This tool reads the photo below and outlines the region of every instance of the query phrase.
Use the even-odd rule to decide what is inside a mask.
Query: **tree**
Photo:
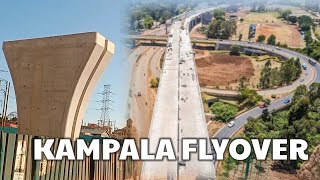
[[[144,19],[144,27],[148,29],[150,29],[153,25],[153,18],[152,17],[148,15],[148,17],[147,15]]]
[[[238,108],[236,106],[227,104],[219,101],[219,102],[214,103],[210,108],[213,114],[214,113],[216,118],[224,122],[226,122],[230,120],[235,117],[236,113],[238,112]]]
[[[320,83],[314,83],[310,85],[309,90],[309,95],[310,99],[312,102],[319,98],[320,98]]]
[[[266,36],[264,35],[259,35],[257,39],[257,42],[262,43],[266,40]]]
[[[272,34],[268,37],[267,42],[267,44],[274,45],[276,44],[276,36],[273,34]]]
[[[243,23],[245,19],[244,18],[240,18],[240,22]]]
[[[243,36],[243,34],[240,34],[239,37],[239,39],[237,40],[241,41]]]
[[[242,76],[239,81],[239,89],[237,90],[241,91],[247,88],[248,86],[248,79],[244,76]]]
[[[301,60],[297,59],[296,60],[292,58],[285,61],[281,64],[280,70],[281,74],[282,84],[288,84],[295,80],[296,79],[300,76],[302,72],[301,67],[300,61]]]
[[[230,55],[239,56],[240,54],[240,46],[236,45],[232,45],[230,49]]]
[[[266,122],[271,121],[272,121],[272,117],[268,110],[269,109],[264,109],[262,112],[261,119]]]
[[[303,16],[298,17],[298,22],[300,27],[302,31],[306,31],[311,30],[311,26],[313,25],[313,21],[311,17],[306,15],[301,15]]]
[[[213,15],[216,20],[223,20],[225,15],[225,10],[221,8],[217,9],[216,8],[213,12]]]
[[[270,88],[271,84],[271,62],[272,61],[268,60],[265,65],[261,72],[260,83],[260,87],[263,89]]]
[[[289,16],[285,19],[288,21],[293,24],[297,23],[298,19],[296,16]]]
[[[292,15],[292,11],[289,9],[285,9],[287,10],[280,11],[280,17],[284,19],[287,19],[288,18],[291,13]]]
[[[239,99],[242,105],[247,106],[254,106],[259,102],[263,100],[263,97],[260,95],[254,90],[247,88],[245,89],[240,91],[239,95]]]
[[[307,114],[310,103],[308,95],[308,91],[306,86],[304,85],[300,85],[296,90],[293,97],[292,104],[289,111],[289,124],[292,125],[294,121],[300,120],[301,119]]]
[[[235,35],[236,29],[236,22],[234,21],[228,21],[220,20],[216,20],[209,24],[207,31],[207,38],[211,38],[226,39],[230,38],[234,33]]]
[[[157,78],[153,78],[150,83],[152,88],[157,88],[159,84],[160,78],[156,77]]]
[[[304,97],[307,97],[308,93],[307,87],[305,85],[301,85],[297,87],[294,94],[293,98],[293,102],[295,102]]]
[[[313,43],[313,39],[311,34],[311,30],[307,30],[306,32],[305,30],[305,34],[304,39],[306,43],[306,45],[308,45],[312,43]]]

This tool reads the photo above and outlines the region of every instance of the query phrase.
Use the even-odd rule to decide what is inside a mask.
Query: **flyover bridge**
[[[125,39],[133,40],[138,41],[143,41],[160,42],[168,42],[168,38],[167,36],[163,36],[147,35],[127,35],[129,36],[125,36]],[[216,44],[216,40],[210,39],[193,38],[189,38],[191,39],[191,43],[200,44],[209,44],[214,45]]]
[[[187,28],[180,29],[182,22],[178,21],[172,25],[171,34],[168,39],[168,45],[162,73],[161,76],[154,108],[151,126],[149,131],[150,151],[155,153],[159,139],[164,138],[170,138],[172,142],[175,152],[177,158],[176,161],[145,161],[142,168],[141,179],[211,179],[215,178],[214,161],[199,161],[196,154],[192,153],[190,161],[181,161],[181,142],[183,138],[202,138],[209,139],[202,103],[199,84],[194,61],[194,56]],[[188,28],[188,18],[183,26]]]

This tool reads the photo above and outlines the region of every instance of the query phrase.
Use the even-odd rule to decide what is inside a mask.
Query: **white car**
[[[235,124],[235,122],[234,121],[230,121],[228,124],[229,129],[230,128],[234,126]]]

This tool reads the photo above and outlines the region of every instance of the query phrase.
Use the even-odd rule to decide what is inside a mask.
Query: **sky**
[[[100,117],[100,109],[102,104],[97,101],[102,100],[102,95],[97,93],[102,92],[105,84],[111,84],[111,90],[114,94],[111,99],[115,102],[112,106],[113,111],[110,114],[111,120],[115,120],[118,127],[122,127],[128,117],[127,107],[129,86],[128,79],[129,77],[128,64],[126,60],[126,54],[122,45],[121,45],[124,32],[123,23],[120,21],[125,14],[126,5],[127,1],[123,0],[116,1],[102,0],[87,1],[71,0],[66,1],[64,0],[46,1],[35,0],[31,1],[0,1],[0,39],[1,47],[3,41],[59,35],[70,34],[85,32],[98,32],[106,38],[116,44],[116,50],[111,63],[99,81],[95,91],[92,95],[84,118],[84,122],[96,122]],[[9,108],[8,113],[16,111],[16,107],[14,89],[11,88],[9,100]],[[0,52],[0,69],[9,71],[4,56],[2,49]],[[12,82],[10,73],[0,72],[0,78]],[[3,83],[0,87],[4,88]],[[0,99],[3,99],[1,94]]]

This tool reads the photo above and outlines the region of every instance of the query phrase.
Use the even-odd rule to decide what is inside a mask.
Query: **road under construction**
[[[191,66],[194,69],[184,65],[190,62],[185,60],[182,52],[192,52],[191,43],[210,44],[214,45],[218,51],[220,45],[230,46],[234,44],[251,48],[258,49],[286,58],[300,58],[301,63],[306,63],[308,67],[301,77],[290,85],[273,89],[258,91],[260,95],[267,95],[280,93],[291,94],[271,103],[268,110],[278,109],[287,106],[283,101],[292,98],[292,93],[299,85],[304,84],[308,86],[314,82],[320,82],[320,70],[319,63],[312,67],[308,62],[311,58],[293,51],[283,48],[277,48],[274,46],[257,43],[250,43],[246,42],[212,39],[190,39],[188,32],[185,27],[181,30],[181,20],[173,23],[169,37],[151,36],[128,36],[128,38],[139,41],[152,41],[150,42],[160,41],[167,42],[167,50],[156,101],[153,114],[152,123],[149,132],[149,138],[156,140],[160,138],[169,137],[176,143],[176,151],[179,151],[179,139],[186,137],[195,137],[199,136],[196,129],[201,126],[204,121],[194,118],[190,118],[190,120],[182,119],[181,114],[191,117],[189,114],[191,114],[202,108],[202,105],[198,105],[188,111],[182,108],[182,104],[190,101],[201,103],[200,90],[196,90],[187,84],[183,84],[180,68],[185,67],[189,68],[189,75],[198,83],[194,62],[194,58],[192,53],[189,54],[193,62]],[[142,175],[143,179],[157,178],[164,176],[176,178],[182,177],[186,175],[191,179],[198,175],[207,174],[214,176],[214,172],[206,171],[206,169],[197,170],[197,162],[183,162],[179,161],[167,162],[145,162],[143,166]],[[258,108],[254,108],[242,114],[235,118],[235,126],[231,127],[224,126],[213,136],[219,139],[232,137],[234,133],[246,124],[248,117],[259,117],[263,111]],[[201,88],[201,91],[206,92],[236,96],[238,92],[229,90],[220,90]],[[193,95],[181,96],[184,88],[189,93],[198,92]],[[190,131],[186,131],[189,124],[193,126]],[[201,132],[207,132],[205,124]],[[150,147],[157,147],[156,143]],[[184,46],[190,46],[185,50]],[[191,178],[190,174],[196,175]],[[175,52],[180,51],[179,55]],[[175,71],[177,73],[170,73]],[[190,73],[191,71],[195,74]]]
[[[149,132],[150,146],[151,152],[155,152],[158,140],[162,138],[171,138],[176,154],[181,154],[180,149],[181,138],[209,138],[202,104],[199,84],[194,61],[194,56],[188,30],[188,23],[189,19],[187,18],[184,23],[180,21],[173,22],[168,40],[167,49],[159,85],[150,128]],[[177,161],[145,161],[143,165],[141,176],[142,179],[166,179],[167,177],[175,179],[194,179],[204,177],[207,179],[212,179],[215,177],[213,161],[199,161],[196,154],[193,154],[190,161],[182,161],[180,156]]]

